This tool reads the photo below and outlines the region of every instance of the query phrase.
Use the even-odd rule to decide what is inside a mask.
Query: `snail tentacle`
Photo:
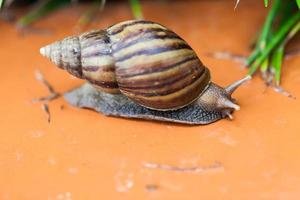
[[[233,92],[241,85],[252,78],[249,74],[248,76],[247,76],[242,79],[237,81],[226,87],[225,86],[225,91],[229,94],[227,95],[232,95]]]

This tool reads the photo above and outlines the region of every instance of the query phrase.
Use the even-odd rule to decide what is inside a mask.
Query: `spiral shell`
[[[116,24],[104,30],[96,30],[85,33],[77,37],[69,37],[61,41],[45,47],[41,52],[62,68],[67,70],[72,74],[78,77],[85,79],[98,88],[109,93],[116,93],[120,92],[139,104],[152,109],[159,110],[174,110],[185,106],[196,100],[209,84],[210,80],[210,74],[208,69],[201,62],[191,47],[179,36],[162,25],[153,22],[141,20],[133,20]]]
[[[115,60],[112,54],[110,39],[109,38],[106,31],[102,30],[94,30],[96,31],[91,31],[83,34],[79,36],[79,39],[81,47],[81,62],[83,78],[85,79],[98,88],[106,92],[114,94],[115,93],[119,93],[118,84],[116,79],[115,70]]]

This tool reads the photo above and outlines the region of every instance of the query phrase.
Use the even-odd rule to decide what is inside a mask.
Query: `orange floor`
[[[42,104],[30,102],[34,98],[48,95],[46,88],[35,79],[34,72],[39,69],[58,92],[63,92],[80,85],[83,81],[75,79],[53,65],[39,54],[39,48],[48,43],[74,33],[74,26],[83,7],[63,9],[36,23],[35,27],[48,29],[51,34],[32,34],[22,37],[11,24],[0,22],[0,89],[1,93],[0,108],[0,199],[49,199],[212,199],[300,199],[300,189],[300,56],[285,60],[283,71],[283,87],[297,97],[296,101],[266,88],[261,79],[257,76],[238,90],[234,96],[240,102],[241,110],[234,113],[235,120],[222,120],[207,126],[186,126],[166,123],[110,118],[89,110],[77,109],[67,104],[62,97],[49,103],[52,121],[47,123],[47,116],[41,108]],[[211,68],[212,80],[224,86],[244,76],[246,72],[238,63],[227,60],[220,60],[207,56],[207,52],[228,51],[245,55],[249,54],[249,43],[253,38],[263,21],[266,11],[261,1],[243,1],[235,12],[233,11],[234,1],[184,1],[168,4],[162,1],[143,3],[145,19],[157,21],[169,27],[186,39],[197,52],[202,61]],[[132,18],[126,2],[113,5],[108,5],[100,18],[86,29],[101,28],[119,21]]]

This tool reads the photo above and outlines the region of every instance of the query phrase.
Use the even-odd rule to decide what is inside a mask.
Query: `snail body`
[[[181,38],[178,35],[167,28],[155,22],[140,20],[132,20],[119,23],[102,30],[96,30],[84,33],[78,36],[72,36],[44,47],[40,49],[41,54],[47,57],[59,67],[66,70],[71,74],[79,78],[86,80],[96,88],[106,93],[115,94],[121,93],[136,103],[144,107],[154,110],[163,111],[178,110],[195,102],[208,111],[217,111],[221,113],[223,117],[227,116],[231,117],[232,110],[238,110],[239,107],[230,96],[237,87],[250,78],[248,77],[236,82],[224,89],[210,81],[210,73],[208,68],[204,66],[192,48]]]

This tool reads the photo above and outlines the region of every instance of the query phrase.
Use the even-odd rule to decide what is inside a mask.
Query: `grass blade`
[[[106,0],[100,0],[102,1],[96,0],[94,0],[94,1],[91,6],[87,11],[83,13],[79,19],[77,24],[80,26],[83,26],[90,23],[95,17],[98,11],[100,12],[103,11],[104,7],[106,3]]]
[[[70,3],[70,0],[46,0],[48,1],[44,1],[36,8],[35,8],[30,12],[19,20],[18,19],[17,25],[19,28],[23,28],[27,26],[33,22],[37,20],[41,17],[46,15],[55,10],[68,3]]]
[[[140,1],[138,0],[129,0],[130,4],[133,14],[136,19],[143,19],[142,11]]]
[[[284,45],[292,38],[299,32],[300,28],[300,20],[299,20],[296,25],[292,28],[285,40],[284,43]]]
[[[1,9],[4,3],[4,0],[0,0],[0,9]]]
[[[264,60],[260,68],[262,75],[263,79],[265,79],[266,81],[267,77],[267,72],[269,64],[269,59],[268,58]]]
[[[277,15],[278,12],[281,4],[281,0],[275,0],[273,5],[271,9],[268,14],[262,29],[261,34],[256,45],[255,49],[248,58],[246,62],[246,66],[249,66],[259,55],[264,49],[265,48],[268,36],[269,35],[271,31],[271,27],[276,15]]]
[[[295,36],[300,29],[300,20],[291,30],[288,34],[287,36],[279,47],[275,49],[272,58],[271,70],[275,75],[275,83],[278,87],[280,84],[281,74],[281,70],[283,59],[284,53],[284,49],[289,40]]]
[[[234,9],[235,11],[237,7],[240,1],[241,0],[236,0],[236,3],[234,7]]]
[[[298,6],[299,10],[300,8],[300,0],[296,0],[296,2]]]
[[[264,0],[264,6],[267,7],[268,7],[268,0]]]
[[[275,49],[272,57],[271,66],[272,67],[271,71],[275,73],[275,83],[278,87],[280,83],[281,71],[282,64],[284,52],[284,45],[280,45],[279,47]]]
[[[262,52],[252,65],[248,73],[250,75],[252,75],[257,69],[261,64],[267,57],[270,53],[279,43],[285,39],[285,37],[289,32],[298,21],[299,23],[300,17],[300,12],[298,12],[295,14],[284,23],[280,28],[274,35],[274,36],[270,41],[263,52]],[[295,31],[294,30],[291,34],[293,35]]]

